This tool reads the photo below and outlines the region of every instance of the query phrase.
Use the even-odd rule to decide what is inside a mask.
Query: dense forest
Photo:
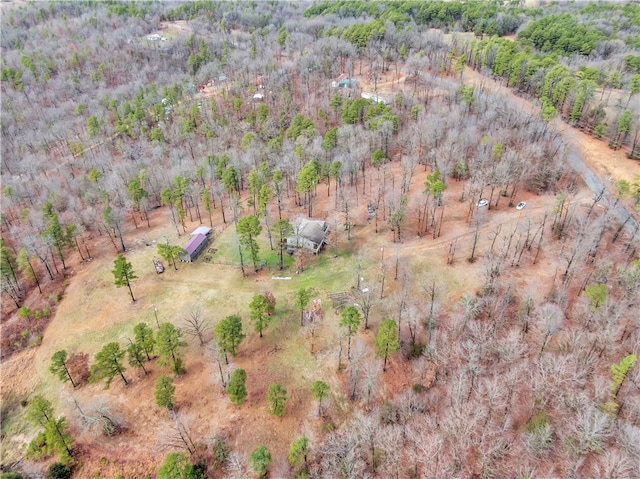
[[[1,477],[102,477],[91,469],[123,458],[144,462],[144,471],[114,473],[113,477],[335,477],[534,478],[538,477],[639,478],[640,465],[640,369],[636,363],[640,343],[639,174],[589,192],[569,160],[571,153],[554,121],[597,139],[632,160],[640,161],[640,4],[632,2],[540,2],[535,8],[518,1],[408,1],[246,2],[57,2],[2,5],[1,32],[2,316],[1,353],[3,362],[35,357],[33,367],[52,377],[25,391],[2,389]],[[178,262],[191,226],[205,224],[230,232],[232,273],[248,289],[270,244],[274,275],[322,268],[322,258],[283,257],[283,244],[298,214],[332,221],[331,256],[349,261],[354,305],[336,307],[335,325],[316,330],[309,323],[311,298],[330,292],[311,280],[294,291],[240,291],[227,317],[217,317],[217,306],[160,324],[155,302],[149,325],[130,313],[135,339],[105,334],[101,345],[40,356],[77,270],[94,262],[107,262],[105,291],[124,286],[136,306],[133,251],[164,225],[155,253],[172,266],[162,277],[188,270]],[[309,357],[331,358],[331,381],[316,370],[303,395],[285,378],[264,387],[261,413],[278,418],[300,414],[286,436],[256,445],[222,419],[198,424],[188,414],[208,414],[179,396],[191,374],[188,355],[206,346],[209,381],[224,393],[214,400],[233,404],[239,416],[255,414],[251,383],[258,374],[236,357],[249,335],[268,336],[271,317],[293,320],[284,338],[312,337]],[[163,443],[160,453],[145,444],[131,417],[117,411],[116,393],[92,412],[57,400],[63,390],[86,391],[112,383],[156,381],[148,405],[162,411]],[[487,215],[513,210],[521,196],[550,199],[539,217],[493,223]],[[527,111],[470,78],[474,73],[505,87],[532,106]],[[114,439],[122,458],[91,455],[104,438]],[[419,259],[423,247],[438,247],[444,237],[447,241],[439,264]],[[243,426],[262,438],[269,427],[253,416]],[[473,282],[467,290],[446,279],[453,269]],[[357,232],[356,222],[368,225],[372,238]],[[419,254],[401,257],[402,246],[411,245]],[[361,289],[360,276],[382,278]],[[449,240],[455,222],[465,232]],[[367,206],[370,215],[361,222],[358,210]],[[299,405],[308,399],[311,414]],[[216,325],[206,329],[203,315]],[[331,86],[347,77],[347,86]]]

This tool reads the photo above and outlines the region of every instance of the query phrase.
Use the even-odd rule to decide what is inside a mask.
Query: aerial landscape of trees
[[[640,6],[637,2],[407,1],[347,0],[308,2],[3,2],[1,24],[1,173],[2,387],[0,477],[227,477],[400,478],[535,477],[636,478],[640,469],[640,368],[638,364],[640,284]],[[303,233],[297,221],[305,216],[325,225],[323,244],[317,255],[286,239]],[[180,265],[191,230],[207,224],[212,232],[198,258]],[[582,160],[588,147],[607,152],[604,173]],[[157,256],[173,267],[154,270]]]

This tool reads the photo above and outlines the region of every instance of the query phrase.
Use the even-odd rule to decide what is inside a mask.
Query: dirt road
[[[568,124],[559,117],[555,117],[549,124],[549,128],[561,137],[569,148],[567,155],[567,163],[582,179],[591,191],[594,197],[602,196],[602,202],[611,205],[613,214],[629,234],[633,234],[639,227],[638,221],[633,212],[615,198],[615,182],[624,179],[631,182],[640,172],[640,166],[636,161],[628,159],[622,151],[615,151],[611,149],[603,142],[595,139]],[[507,98],[520,109],[534,115],[539,108],[531,101],[516,95],[508,88],[498,82],[466,67],[462,81],[479,86],[488,92],[500,94]]]

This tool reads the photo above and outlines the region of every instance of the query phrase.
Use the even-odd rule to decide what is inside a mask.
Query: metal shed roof
[[[194,230],[191,234],[191,236],[194,236],[200,234],[207,235],[211,232],[211,228],[203,225],[204,226],[200,226]]]
[[[198,248],[200,246],[207,240],[207,236],[203,234],[196,234],[192,235],[190,239],[185,246],[184,249],[186,253],[190,255],[194,253]]]

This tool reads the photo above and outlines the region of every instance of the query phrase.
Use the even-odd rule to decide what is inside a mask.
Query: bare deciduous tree
[[[206,335],[211,329],[209,318],[203,316],[202,310],[198,308],[193,308],[184,319],[184,324],[183,328],[184,333],[199,340],[200,347],[201,346],[205,345],[207,341]]]
[[[542,336],[542,340],[539,357],[541,357],[551,337],[561,326],[564,315],[559,307],[553,303],[545,303],[535,310],[537,319],[536,327]]]
[[[371,283],[364,288],[355,290],[355,296],[356,302],[362,313],[364,321],[364,328],[365,330],[369,329],[369,319],[371,311],[375,303],[377,295],[377,286],[375,283]]]
[[[593,477],[597,477],[603,479],[616,479],[631,478],[636,476],[638,471],[638,460],[627,456],[615,449],[607,449],[604,453],[598,456],[593,467]]]
[[[79,416],[83,427],[94,432],[98,432],[106,436],[114,436],[127,427],[121,414],[112,411],[112,408],[106,404],[104,397],[99,396],[94,398],[93,403],[87,407],[82,407],[76,397],[70,397]]]
[[[220,378],[220,382],[222,390],[225,391],[226,387],[231,375],[234,366],[232,362],[231,364],[227,361],[223,361],[223,358],[225,358],[225,351],[218,339],[213,339],[209,344],[209,348],[210,354],[216,363],[219,372]],[[223,363],[224,363],[226,371],[223,373]]]
[[[246,479],[251,477],[248,468],[248,461],[246,455],[241,453],[237,451],[231,451],[227,457],[226,466],[226,472],[229,478],[234,479]]]
[[[441,461],[446,463],[448,458],[443,453],[444,440],[439,434],[439,429],[435,422],[434,418],[428,415],[416,415],[407,425],[406,432],[408,440],[414,445],[413,456],[413,470],[416,477],[427,477],[440,478],[440,465]],[[419,471],[423,471],[422,475]]]
[[[187,452],[191,458],[197,454],[200,445],[194,436],[195,424],[195,419],[191,416],[185,413],[173,411],[169,411],[170,418],[170,422],[158,437],[158,443],[160,448],[164,450],[177,450]]]
[[[322,468],[321,477],[344,477],[348,479],[358,479],[363,478],[368,465],[364,462],[359,446],[359,432],[354,423],[349,427],[344,428],[340,431],[329,434],[319,448],[319,460]]]

